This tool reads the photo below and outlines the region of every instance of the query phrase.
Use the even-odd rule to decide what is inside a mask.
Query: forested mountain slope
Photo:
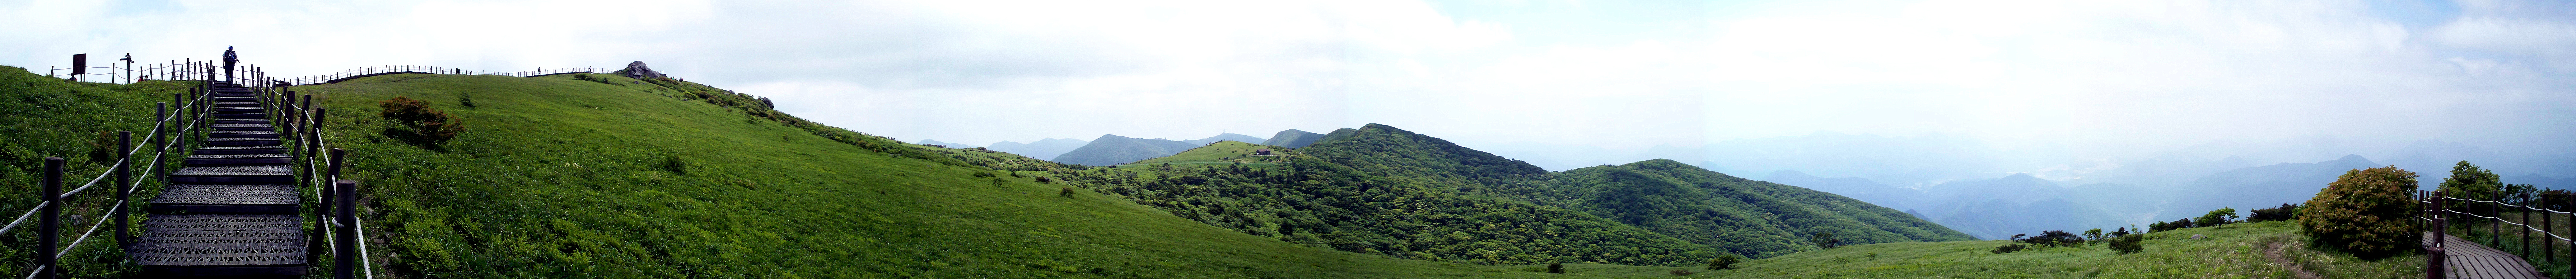
[[[1899,211],[1833,194],[1787,185],[1746,179],[1713,172],[1675,161],[1659,159],[1622,165],[1589,167],[1556,173],[1547,180],[1505,185],[1490,192],[1537,203],[1578,210],[1697,243],[1713,245],[1737,254],[1767,258],[1822,246],[1809,237],[1824,232],[1841,245],[1893,242],[1972,240],[1968,235]]]

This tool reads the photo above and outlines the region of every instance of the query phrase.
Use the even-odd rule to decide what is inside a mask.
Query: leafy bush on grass
[[[2189,218],[2185,218],[2176,221],[2158,222],[2151,224],[2148,232],[2160,232],[2193,227],[2193,221]]]
[[[2019,239],[2015,241],[2037,245],[2053,247],[2076,246],[2084,243],[2084,239],[2080,236],[2063,231],[2045,231],[2038,236]]]
[[[2238,216],[2235,209],[2224,207],[2208,212],[2203,216],[2193,219],[2193,227],[2210,227],[2233,223]]]
[[[1547,273],[1560,274],[1565,273],[1562,263],[1552,263],[1547,266]]]
[[[2417,186],[2417,174],[2390,166],[2349,171],[2330,184],[2307,203],[2307,207],[2298,218],[2298,224],[2303,234],[2311,237],[2315,245],[2344,251],[2365,259],[2375,259],[2389,257],[2416,247],[2419,241],[2414,234],[2420,229],[2410,218],[2418,207],[2411,194]]]
[[[572,76],[577,80],[588,81],[612,85],[619,85],[611,80],[606,78],[598,77],[582,73],[577,73]]]
[[[464,130],[460,118],[431,107],[425,102],[400,96],[379,102],[379,107],[383,109],[378,116],[397,122],[399,126],[384,132],[389,137],[403,140],[417,145],[434,146],[454,138]]]
[[[2142,252],[2144,236],[2143,234],[2129,234],[2118,237],[2111,238],[2107,246],[2118,254],[2132,254]]]
[[[1733,265],[1742,261],[1742,259],[1733,255],[1724,255],[1709,261],[1707,268],[1711,270],[1721,270],[1734,269]]]
[[[1997,254],[2017,252],[2028,248],[2028,246],[2021,244],[2009,244],[2000,246],[1989,252]]]
[[[2293,220],[2295,213],[2300,205],[2285,203],[2278,207],[2263,209],[2256,209],[2251,211],[2251,216],[2246,220],[2250,222],[2277,221],[2286,221]]]
[[[1668,272],[1673,275],[1680,276],[1685,276],[1694,274],[1695,273],[1687,270],[1676,269]]]

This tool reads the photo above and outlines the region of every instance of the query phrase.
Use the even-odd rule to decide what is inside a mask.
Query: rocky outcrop
[[[630,63],[627,67],[617,72],[617,74],[631,78],[641,79],[659,77],[667,77],[660,72],[652,70],[643,61],[635,61]]]

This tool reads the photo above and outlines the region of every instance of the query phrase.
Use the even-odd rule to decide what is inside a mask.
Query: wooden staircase
[[[199,148],[184,160],[184,166],[166,173],[170,182],[158,196],[150,199],[149,216],[140,224],[144,231],[126,249],[148,277],[185,277],[218,276],[237,278],[277,277],[290,278],[308,274],[312,254],[297,184],[296,159],[282,143],[282,138],[259,94],[244,86],[217,81],[212,86],[213,107],[207,112],[214,119]]]

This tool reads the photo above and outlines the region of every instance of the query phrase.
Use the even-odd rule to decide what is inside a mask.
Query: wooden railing
[[[202,133],[211,94],[210,87],[202,87],[185,94],[172,94],[173,102],[159,103],[152,130],[144,136],[146,144],[135,147],[131,131],[118,131],[118,150],[124,150],[108,168],[91,180],[68,191],[61,190],[65,159],[58,157],[44,157],[43,178],[37,195],[39,203],[5,225],[0,225],[0,235],[14,230],[33,217],[36,222],[37,245],[27,278],[55,278],[59,271],[59,259],[83,244],[103,226],[113,222],[114,241],[121,247],[131,242],[129,213],[134,195],[147,181],[168,181],[166,176],[147,175],[138,180],[132,173],[137,165],[143,165],[145,173],[156,173],[175,151],[184,155],[196,138],[187,135]],[[100,219],[66,245],[59,245],[62,219],[60,215],[67,202],[102,182],[110,183],[114,188],[113,201],[105,205],[106,214],[99,214]],[[157,146],[148,150],[149,161],[137,161],[136,157],[148,151],[144,147]],[[170,108],[171,104],[179,104],[177,109]],[[188,121],[183,126],[178,121]]]
[[[334,258],[333,267],[335,278],[373,278],[372,263],[368,256],[363,222],[356,214],[357,181],[339,179],[347,154],[345,150],[331,147],[326,141],[321,129],[328,111],[313,103],[312,96],[290,91],[283,91],[264,95],[272,106],[273,116],[294,141],[289,151],[309,157],[318,154],[327,154],[327,160],[307,160],[301,163],[297,171],[303,174],[298,181],[298,187],[311,186],[315,203],[315,226],[309,242],[308,254],[319,254],[326,246]]]
[[[206,80],[225,79],[220,64],[213,61],[173,60],[165,64],[146,64],[136,65],[129,63],[124,65],[96,66],[75,65],[71,67],[57,68],[49,67],[48,76],[85,82],[128,83],[150,80]],[[237,65],[236,73],[243,76],[229,78],[235,81],[250,81],[265,80],[266,76],[251,76],[259,72],[256,65]],[[92,76],[106,76],[103,80],[89,78]]]
[[[2562,244],[2570,249],[2576,249],[2576,240],[2556,232],[2560,229],[2554,220],[2565,216],[2576,219],[2576,212],[2560,211],[2526,205],[2518,205],[2499,200],[2483,200],[2453,197],[2430,191],[2418,191],[2419,200],[2425,209],[2420,219],[2427,222],[2437,245],[2453,226],[2470,233],[2461,239],[2478,242],[2521,257],[2546,273],[2550,271],[2547,265],[2559,263],[2576,266],[2576,251],[2561,251]],[[2485,223],[2484,237],[2477,237],[2479,223]],[[2543,200],[2525,198],[2533,204]],[[2429,259],[2438,266],[2440,258]],[[2540,246],[2537,252],[2533,251],[2535,242]],[[2505,239],[2509,235],[2515,239]]]

